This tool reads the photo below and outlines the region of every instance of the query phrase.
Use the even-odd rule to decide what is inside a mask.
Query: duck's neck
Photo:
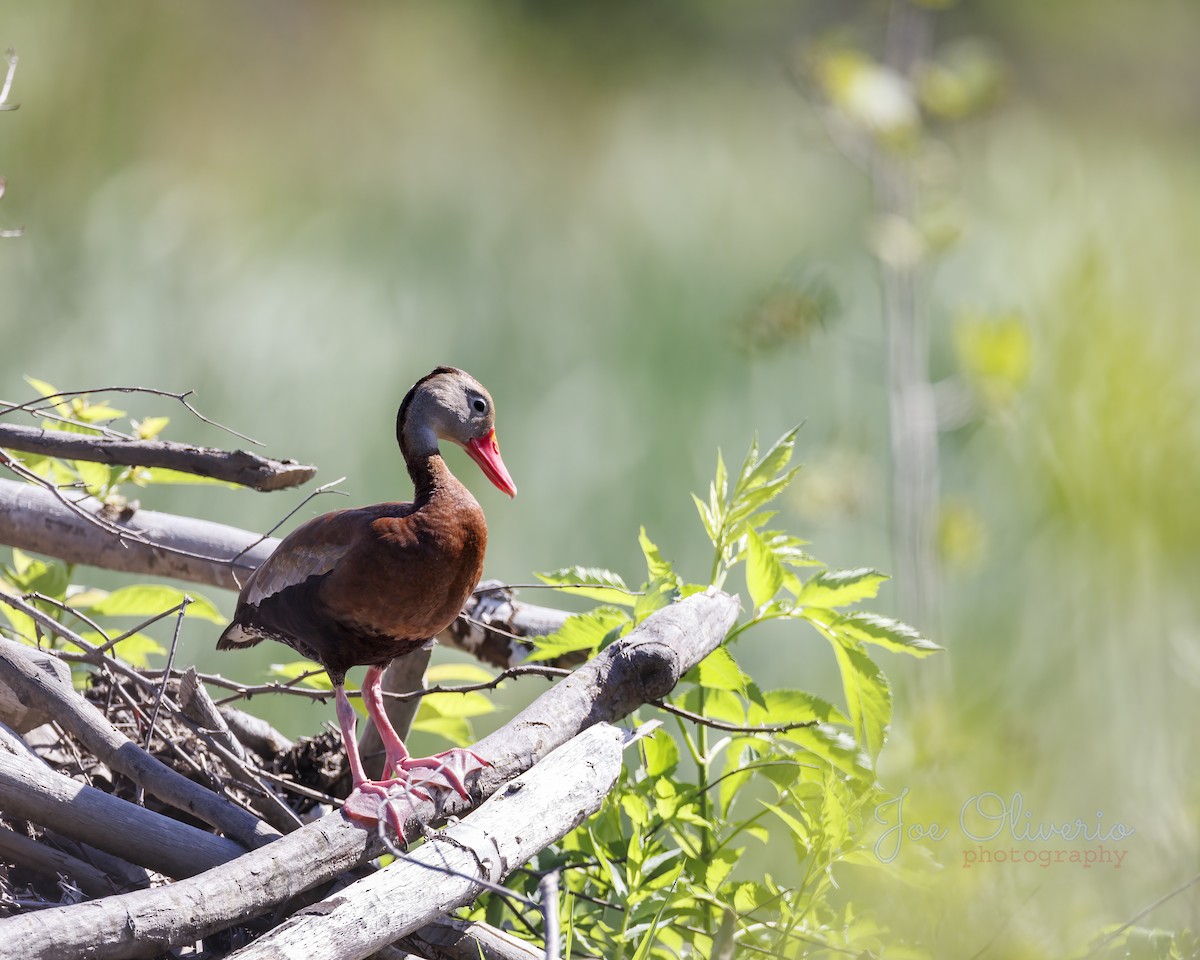
[[[410,477],[414,485],[414,502],[422,502],[430,498],[453,477],[440,454],[437,436],[431,428],[419,425],[404,417],[397,425],[397,440]]]

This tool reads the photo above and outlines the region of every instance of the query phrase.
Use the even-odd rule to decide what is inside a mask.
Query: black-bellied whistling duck
[[[412,758],[386,716],[379,682],[388,662],[422,647],[453,622],[481,577],[487,534],[484,512],[469,491],[454,477],[439,453],[439,439],[460,444],[497,488],[515,497],[515,486],[501,458],[495,435],[493,402],[487,391],[465,371],[441,366],[415,384],[401,403],[397,416],[397,440],[415,488],[415,499],[337,511],[307,521],[285,537],[271,556],[253,572],[241,590],[233,620],[220,637],[218,650],[249,646],[266,639],[281,641],[324,666],[334,686],[338,718],[355,786],[344,810],[357,819],[377,822],[380,805],[400,785],[424,797],[439,777],[466,797],[460,775],[482,763],[472,752],[457,749],[429,758]],[[373,782],[366,778],[356,743],[356,716],[343,688],[347,671],[358,664],[368,666],[362,689],[366,709],[386,748],[385,779],[390,768],[396,779]],[[401,821],[389,803],[386,809],[399,834]]]

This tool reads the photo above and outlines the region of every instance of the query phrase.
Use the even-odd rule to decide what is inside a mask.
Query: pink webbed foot
[[[471,773],[492,765],[473,751],[462,748],[454,748],[430,757],[420,758],[408,757],[395,761],[400,770],[422,789],[452,789],[464,800],[470,799],[463,779]]]
[[[402,843],[407,843],[404,824],[407,815],[412,812],[416,801],[430,800],[431,796],[421,787],[405,778],[382,781],[364,781],[354,788],[343,804],[343,815],[366,825],[374,825],[385,819]]]

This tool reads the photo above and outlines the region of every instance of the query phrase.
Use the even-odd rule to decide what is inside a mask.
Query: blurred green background
[[[407,497],[407,481],[392,440],[395,407],[412,381],[439,363],[464,366],[492,389],[504,455],[522,494],[511,504],[451,453],[490,516],[489,575],[523,583],[535,571],[584,562],[638,575],[640,523],[690,579],[705,578],[711,557],[688,493],[706,489],[718,446],[737,462],[756,430],[768,442],[798,421],[804,468],[782,519],[831,565],[893,567],[889,534],[885,356],[871,183],[830,137],[829,112],[809,67],[831,43],[879,55],[886,5],[822,2],[412,3],[0,3],[0,43],[21,55],[13,95],[22,109],[0,116],[0,227],[25,225],[25,237],[0,244],[0,398],[27,400],[26,373],[68,389],[127,383],[196,392],[201,410],[266,442],[266,452],[316,464],[357,502]],[[890,790],[907,790],[905,819],[954,826],[948,839],[930,844],[918,885],[849,877],[849,887],[903,940],[923,942],[938,956],[1063,957],[1198,872],[1198,561],[1200,473],[1200,269],[1200,12],[1192,2],[980,0],[932,12],[936,51],[990,71],[988,108],[924,134],[918,183],[935,248],[919,263],[933,332],[932,374],[968,413],[940,436],[945,617],[927,630],[950,649],[942,664],[886,662],[900,705],[882,776]],[[1126,824],[1122,868],[1023,864],[963,869],[959,807],[983,792],[1021,796],[1033,822]],[[142,504],[264,530],[302,498],[203,488],[154,489]],[[752,672],[780,684],[835,693],[835,668],[822,643],[785,633],[739,654]],[[192,625],[184,655],[207,669],[251,679],[284,650],[217,658],[214,626]],[[1192,887],[1140,920],[1169,929],[1200,926],[1200,897]],[[174,416],[167,437],[221,445],[230,439],[159,402],[130,407]],[[315,729],[320,708],[255,702],[292,734]],[[300,515],[342,505],[326,497]]]

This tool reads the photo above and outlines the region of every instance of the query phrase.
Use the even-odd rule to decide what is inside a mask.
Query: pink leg
[[[386,753],[385,776],[389,766],[400,779],[408,779],[405,774],[418,770],[433,771],[429,777],[419,777],[422,783],[431,784],[439,775],[464,799],[470,799],[462,779],[467,773],[489,764],[473,752],[459,748],[426,758],[413,758],[387,717],[381,687],[381,680],[384,667],[372,666],[367,670],[362,689],[366,708],[385,746]]]
[[[352,775],[353,786],[356,788],[367,780],[358,750],[356,733],[357,715],[345,692],[343,684],[335,684],[336,711]]]
[[[376,728],[385,747],[386,760],[383,772],[385,778],[390,769],[399,775],[402,762],[409,759],[410,754],[400,737],[387,717],[381,685],[381,680],[384,668],[379,666],[368,667],[363,683],[362,693],[368,714]]]
[[[377,823],[380,818],[381,809],[395,832],[402,842],[406,842],[403,821],[394,801],[400,799],[391,794],[390,788],[395,782],[374,782],[366,778],[356,740],[357,715],[346,694],[342,684],[335,684],[336,711],[352,775],[353,790],[346,800],[343,808],[345,813],[352,818],[368,823]],[[428,794],[418,788],[410,787],[413,793],[424,799],[428,799]]]

